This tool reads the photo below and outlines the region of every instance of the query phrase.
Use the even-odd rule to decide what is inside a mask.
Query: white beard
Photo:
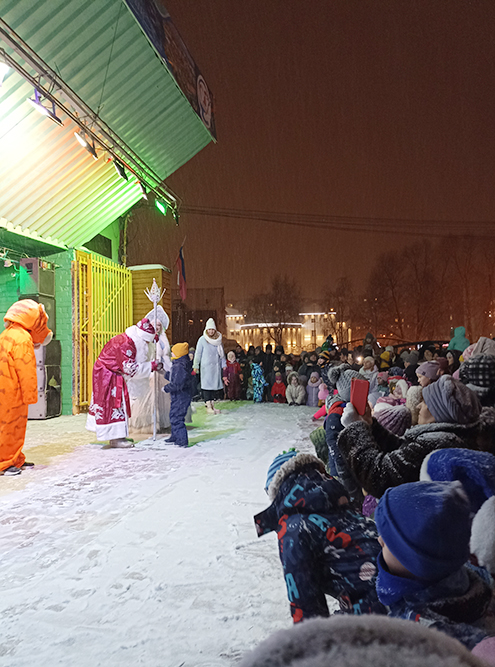
[[[140,331],[136,325],[132,325],[131,327],[127,328],[125,332],[131,339],[134,343],[136,348],[136,362],[140,364],[148,361],[149,349],[149,343],[142,338]]]

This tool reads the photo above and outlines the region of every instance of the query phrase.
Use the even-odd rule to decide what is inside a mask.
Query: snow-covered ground
[[[236,429],[220,439],[206,440],[189,449],[139,446],[128,450],[106,450],[90,441],[95,437],[84,430],[84,415],[29,423],[25,452],[38,466],[16,477],[0,477],[0,547],[2,576],[0,580],[0,665],[9,667],[68,666],[224,667],[236,663],[243,654],[277,629],[292,626],[274,533],[257,539],[252,516],[269,504],[263,489],[268,465],[277,454],[293,445],[302,451],[314,451],[307,435],[316,427],[311,421],[312,408],[268,404],[248,405],[210,417],[199,435],[224,429]]]

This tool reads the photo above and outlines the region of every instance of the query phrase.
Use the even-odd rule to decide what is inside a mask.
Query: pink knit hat
[[[436,361],[428,361],[419,365],[416,371],[416,375],[422,375],[432,380],[438,380],[438,372],[440,369],[440,364]]]
[[[398,436],[402,436],[411,425],[411,413],[405,405],[399,405],[393,406],[387,405],[373,414],[380,424],[387,429]]]

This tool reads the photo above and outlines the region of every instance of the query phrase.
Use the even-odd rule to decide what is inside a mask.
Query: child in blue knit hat
[[[452,481],[457,480],[461,482],[469,498],[473,517],[470,542],[471,562],[486,570],[495,578],[495,456],[489,452],[469,450],[464,448],[446,448],[431,452],[424,460],[420,472],[420,479],[430,481]]]
[[[290,450],[277,457],[269,468],[265,488],[272,503],[267,509],[254,517],[259,537],[276,530],[292,617],[295,624],[311,617],[330,615],[324,594],[332,596],[338,601],[342,612],[353,614],[374,613],[386,613],[378,599],[375,588],[378,555],[380,551],[375,525],[373,521],[350,509],[348,493],[338,481],[327,474],[323,463],[315,456]]]
[[[388,489],[379,502],[375,516],[382,552],[378,560],[377,594],[381,602],[389,608],[389,615],[419,622],[442,631],[462,642],[467,648],[472,649],[482,641],[491,641],[483,629],[471,625],[485,618],[492,596],[491,586],[466,565],[469,558],[469,545],[471,529],[471,505],[461,481],[437,482],[419,481]]]

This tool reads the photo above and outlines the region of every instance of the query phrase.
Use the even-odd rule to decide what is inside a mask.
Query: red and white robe
[[[88,430],[96,432],[97,439],[101,441],[125,438],[128,434],[128,423],[131,412],[129,396],[126,382],[126,378],[149,377],[151,373],[151,362],[140,362],[136,359],[137,355],[136,343],[126,332],[113,337],[104,347],[93,367],[93,391],[86,426]]]

